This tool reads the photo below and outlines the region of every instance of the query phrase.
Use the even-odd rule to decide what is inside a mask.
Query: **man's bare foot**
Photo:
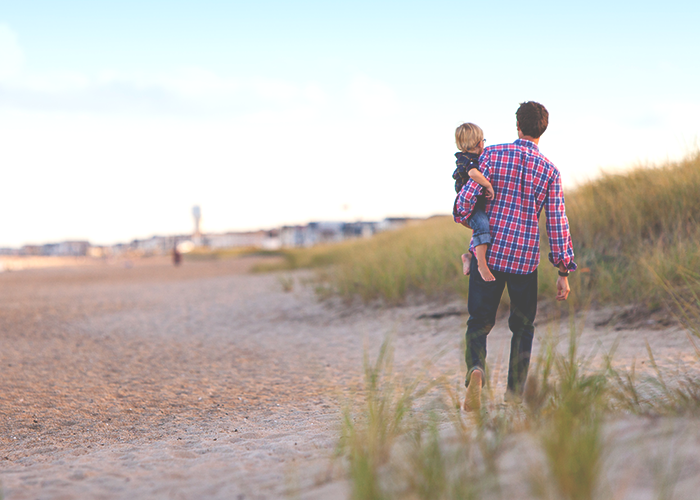
[[[504,402],[506,403],[521,404],[523,401],[523,397],[520,395],[510,390],[507,390],[504,396]]]
[[[466,253],[461,255],[463,266],[463,273],[465,276],[470,274],[470,270],[471,260],[472,257],[470,253]]]
[[[466,395],[463,405],[463,411],[478,411],[481,406],[482,375],[481,370],[476,369],[471,373]]]
[[[486,264],[484,263],[482,266],[481,263],[478,267],[479,272],[483,280],[488,282],[493,281],[497,280],[496,279]]]

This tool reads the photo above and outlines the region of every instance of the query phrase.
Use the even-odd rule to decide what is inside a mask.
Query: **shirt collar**
[[[523,139],[518,138],[514,143],[515,145],[529,148],[530,149],[534,149],[535,151],[539,151],[538,145],[531,141]]]
[[[466,152],[462,152],[460,151],[456,153],[455,152],[455,157],[460,158],[466,158],[472,160],[477,160],[479,159],[479,155],[475,153]]]

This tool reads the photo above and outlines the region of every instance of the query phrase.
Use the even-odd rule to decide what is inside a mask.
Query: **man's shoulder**
[[[536,162],[540,168],[544,170],[548,173],[550,177],[555,177],[560,175],[558,168],[554,164],[554,163],[541,153],[538,148],[538,150],[532,153],[534,156]]]
[[[523,144],[522,141],[514,141],[516,142],[491,145],[484,148],[483,155],[490,156],[507,155],[511,155],[514,153],[522,153],[528,155],[534,154],[539,156],[546,160],[544,157],[533,143],[529,143]],[[528,146],[535,146],[534,148]]]
[[[492,153],[496,153],[510,151],[515,151],[519,149],[518,145],[514,143],[502,143],[504,144],[499,144],[487,146],[484,149],[483,154]]]
[[[484,163],[492,167],[498,166],[502,166],[501,164],[508,162],[508,158],[518,151],[518,147],[513,143],[505,143],[503,144],[498,144],[485,147],[480,158],[480,163]]]
[[[553,162],[541,153],[537,145],[529,141],[517,140],[512,143],[497,144],[486,147],[482,155],[482,161],[488,160],[492,167],[503,167],[507,168],[512,165],[511,162],[520,163],[524,161],[531,164],[535,169],[543,173],[549,178],[559,176],[560,174],[558,169]]]
[[[498,164],[502,166],[505,166],[514,162],[519,163],[518,158],[525,158],[533,154],[541,156],[537,150],[526,147],[516,141],[513,143],[506,143],[487,146],[482,153],[481,161],[487,160],[493,164]]]

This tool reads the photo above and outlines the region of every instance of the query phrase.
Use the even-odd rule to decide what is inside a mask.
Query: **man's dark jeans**
[[[534,333],[534,323],[537,307],[537,270],[527,275],[521,275],[491,270],[496,280],[492,282],[484,281],[478,271],[477,258],[471,258],[468,306],[470,316],[466,333],[466,361],[468,370],[466,385],[474,368],[484,371],[487,336],[495,324],[497,310],[505,286],[507,286],[510,298],[510,311],[509,326],[512,334],[507,390],[521,395],[527,375]]]

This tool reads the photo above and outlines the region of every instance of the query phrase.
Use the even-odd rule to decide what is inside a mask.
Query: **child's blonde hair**
[[[482,129],[478,126],[472,123],[464,123],[457,128],[455,132],[455,139],[458,149],[463,152],[474,151],[482,141],[484,137]]]

